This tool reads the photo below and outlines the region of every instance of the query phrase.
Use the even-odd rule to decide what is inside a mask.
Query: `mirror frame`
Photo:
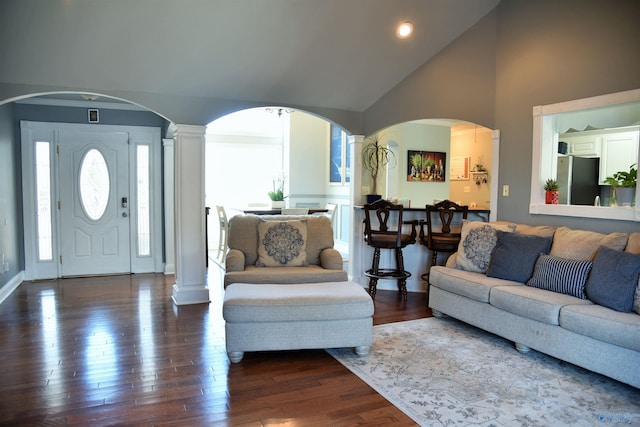
[[[640,186],[636,186],[636,206],[631,208],[627,207],[621,207],[570,205],[557,205],[545,204],[544,183],[548,177],[556,177],[556,159],[558,136],[554,129],[554,114],[570,112],[640,101],[640,89],[627,91],[559,103],[533,107],[533,127],[532,170],[529,214],[536,214],[630,221],[640,221]],[[637,157],[640,159],[640,149]]]

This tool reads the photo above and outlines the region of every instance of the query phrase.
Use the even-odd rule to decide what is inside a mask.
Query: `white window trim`
[[[553,114],[575,111],[626,103],[640,100],[640,89],[547,105],[533,107],[533,129],[532,170],[529,214],[536,214],[603,219],[631,221],[640,221],[640,186],[636,186],[636,204],[635,208],[622,207],[563,205],[557,205],[545,204],[544,183],[547,178],[556,176],[556,170],[555,153],[557,152],[558,134],[553,131]]]

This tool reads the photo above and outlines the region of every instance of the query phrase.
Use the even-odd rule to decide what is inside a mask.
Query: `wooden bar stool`
[[[468,212],[468,206],[462,206],[448,200],[445,200],[434,205],[425,205],[427,231],[425,234],[424,227],[425,221],[421,220],[419,238],[420,242],[424,245],[432,252],[431,263],[427,268],[427,272],[421,276],[423,280],[427,281],[427,286],[429,286],[429,273],[431,266],[437,265],[437,257],[439,252],[451,253],[456,252],[461,238],[461,232],[462,220],[467,218]]]
[[[402,234],[403,218],[403,207],[381,199],[371,204],[364,205],[365,219],[365,227],[364,238],[366,243],[375,249],[371,268],[364,273],[369,279],[369,293],[374,300],[378,279],[394,279],[398,281],[398,288],[402,295],[403,299],[407,298],[406,280],[412,274],[404,269],[404,265],[402,249],[408,245],[416,242],[416,221],[411,221],[412,230],[411,234]],[[396,265],[395,269],[379,267],[381,249],[389,249],[394,251]]]

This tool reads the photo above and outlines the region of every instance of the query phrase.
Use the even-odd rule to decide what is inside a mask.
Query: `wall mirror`
[[[630,165],[638,165],[640,125],[640,89],[542,106],[533,107],[533,141],[530,213],[591,218],[601,218],[632,221],[640,221],[640,209],[637,203],[618,206],[610,186],[603,182],[605,178],[618,171],[629,171]],[[560,187],[560,203],[555,205],[545,204],[544,183],[548,178],[557,179]],[[635,200],[640,201],[637,185],[635,191]]]

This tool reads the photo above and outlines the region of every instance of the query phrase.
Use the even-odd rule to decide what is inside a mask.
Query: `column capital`
[[[175,124],[175,136],[187,134],[198,135],[204,135],[206,132],[206,126],[197,125],[179,124]]]
[[[364,142],[365,136],[363,135],[352,135],[348,136],[348,143],[351,144],[360,144]]]

